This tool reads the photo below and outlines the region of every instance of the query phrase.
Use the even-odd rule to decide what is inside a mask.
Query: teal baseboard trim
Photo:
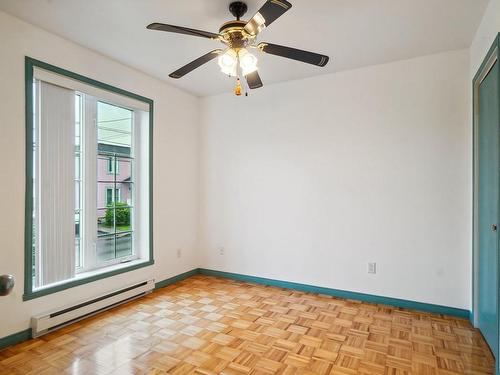
[[[2,338],[0,338],[0,350],[5,348],[22,342],[28,340],[32,338],[32,333],[31,329],[26,329],[28,330],[21,331]]]
[[[199,274],[201,269],[197,268],[183,273],[164,280],[155,283],[155,290],[165,287],[172,284],[198,274]]]
[[[469,320],[470,314],[468,310],[407,300],[348,291],[310,285],[246,275],[221,271],[200,268],[199,273],[205,275],[225,278],[260,284],[273,286],[301,291],[328,295],[341,298],[357,300],[370,303],[387,305],[395,307],[404,308],[432,313],[453,316]]]

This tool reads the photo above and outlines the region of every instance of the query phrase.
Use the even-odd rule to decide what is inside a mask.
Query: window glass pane
[[[119,182],[130,182],[132,179],[132,160],[128,158],[118,157],[116,159],[116,180]]]
[[[98,155],[97,160],[97,174],[98,182],[114,182],[115,178],[114,167],[112,167],[114,164],[114,156],[102,155]]]
[[[98,101],[98,132],[97,136],[98,148],[98,160],[97,203],[99,244],[98,249],[98,261],[106,261],[132,255],[133,253],[131,234],[132,228],[131,214],[132,194],[132,161],[130,157],[132,153],[132,126],[133,112],[127,109]]]
[[[118,258],[132,255],[132,234],[130,233],[126,233],[122,234],[117,234],[116,237],[116,257]]]
[[[33,210],[31,214],[32,224],[32,244],[31,248],[32,262],[32,266],[31,273],[33,286],[38,286],[36,270],[37,264],[37,239],[38,237],[37,232],[38,228],[37,224],[38,186],[37,166],[38,164],[38,136],[37,117],[41,114],[35,110],[36,104],[32,112],[33,113],[32,120],[32,136],[33,134],[32,143],[32,177],[32,198]],[[32,102],[37,104],[39,99],[37,95],[37,84],[35,80],[33,80],[32,88],[33,92]]]
[[[111,175],[115,173],[115,157],[110,156],[110,157],[107,158],[107,171],[108,175]]]
[[[81,139],[82,135],[82,96],[78,94],[75,94],[75,107],[74,111],[75,115],[75,168],[74,174],[75,176],[75,267],[80,268],[83,264],[82,260],[83,254],[81,246],[82,242],[81,239],[81,235],[82,207],[82,185],[81,181],[82,159]]]
[[[75,210],[79,210],[81,207],[81,193],[80,189],[81,185],[80,186],[80,181],[75,181]]]
[[[81,178],[81,158],[80,153],[76,153],[75,156],[75,178],[76,180],[80,180]]]
[[[106,190],[106,207],[111,206],[113,205],[114,201],[113,191],[114,187],[107,187]]]
[[[117,196],[116,201],[122,203],[132,206],[133,204],[132,185],[133,187],[132,164],[132,160],[128,158],[117,158],[117,164],[119,171],[116,176],[116,186],[119,190],[119,194]]]
[[[75,266],[77,269],[81,267],[82,267],[81,256],[81,242],[80,238],[75,238],[76,257],[75,262]]]
[[[78,94],[76,95],[75,96],[75,149],[76,151],[80,151],[81,139],[81,129],[82,121],[81,116],[82,96]]]
[[[97,224],[98,230],[98,236],[106,235],[115,233],[115,213],[114,204],[110,203],[107,207],[102,209],[98,210]],[[108,190],[112,193],[112,189]]]
[[[132,229],[132,220],[131,222],[132,214],[132,208],[123,204],[117,203],[115,210],[116,233],[125,232],[130,232]]]
[[[122,182],[118,183],[118,181],[116,185],[119,190],[119,192],[117,196],[117,202],[122,203],[123,203],[129,206],[133,206],[132,202],[133,194],[133,183],[131,182]]]
[[[81,234],[80,229],[81,227],[80,222],[81,222],[80,218],[81,216],[79,212],[75,212],[75,243],[76,255],[75,262],[76,268],[80,268],[82,265],[82,260],[81,262],[82,257],[81,246]]]
[[[108,235],[106,236],[98,237],[96,245],[96,253],[98,262],[103,262],[115,259],[115,235]]]
[[[132,111],[124,108],[101,102],[98,102],[98,143],[99,151],[104,152],[128,155],[130,155],[130,149],[132,145],[131,135],[132,133]]]

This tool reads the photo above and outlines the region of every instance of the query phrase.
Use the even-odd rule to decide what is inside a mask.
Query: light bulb
[[[239,58],[240,66],[242,70],[242,74],[245,76],[257,70],[257,64],[258,60],[257,59],[253,54],[249,53],[246,49],[243,49],[239,51]]]
[[[224,54],[220,55],[218,59],[218,63],[220,67],[222,72],[230,76],[236,76],[237,74],[237,56],[236,52],[232,49],[228,49]]]
[[[221,62],[220,60],[221,66],[226,67],[231,67],[233,66],[235,62],[233,58],[229,54],[225,54],[221,56]]]

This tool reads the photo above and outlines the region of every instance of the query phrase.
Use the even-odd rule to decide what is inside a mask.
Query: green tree
[[[106,210],[105,217],[105,226],[113,226],[113,213],[115,210],[116,220],[116,226],[130,226],[130,209],[126,203],[120,202],[115,202],[117,203],[112,203],[108,205]]]

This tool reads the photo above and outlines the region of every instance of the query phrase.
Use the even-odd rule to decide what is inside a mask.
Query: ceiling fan
[[[257,59],[248,49],[257,49],[262,52],[295,60],[323,67],[328,63],[329,57],[324,55],[275,44],[264,42],[256,43],[256,39],[259,33],[291,8],[292,4],[285,0],[267,0],[255,15],[248,21],[240,20],[247,10],[247,5],[242,1],[231,2],[228,9],[236,19],[224,23],[220,28],[218,34],[210,32],[178,26],[160,23],[153,23],[147,26],[147,29],[177,33],[206,38],[222,42],[226,49],[215,49],[183,66],[168,76],[177,79],[217,57],[222,72],[232,77],[236,77],[235,94],[240,96],[242,91],[240,78],[244,77],[249,89],[254,89],[264,86],[258,72]]]

